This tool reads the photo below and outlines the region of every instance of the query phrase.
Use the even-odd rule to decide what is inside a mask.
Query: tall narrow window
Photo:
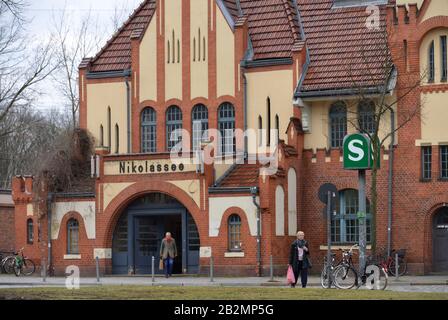
[[[233,105],[229,103],[223,103],[218,110],[218,125],[221,136],[220,146],[220,150],[222,154],[231,154],[236,152],[235,129],[235,110]]]
[[[280,116],[276,115],[275,120],[276,136],[277,144],[279,143],[280,129],[280,122],[279,117]]]
[[[100,141],[99,141],[100,143],[100,147],[104,147],[104,130],[103,125],[100,125],[100,129],[99,136]]]
[[[271,103],[270,98],[267,98],[267,145],[270,146],[271,142]]]
[[[196,38],[194,38],[193,41],[193,62],[197,61],[196,60]]]
[[[258,132],[259,146],[262,146],[263,144],[263,136],[262,138],[263,132],[263,123],[262,118],[260,115],[258,118]]]
[[[198,52],[199,54],[198,61],[201,61],[201,31],[199,27],[198,32]]]
[[[173,29],[172,34],[172,63],[175,63],[176,56],[175,53],[176,44],[175,39],[175,33]]]
[[[177,40],[177,63],[180,63],[180,50],[181,52],[180,45],[180,40]]]
[[[441,36],[441,81],[447,81],[447,58],[448,60],[447,51],[447,36]]]
[[[33,221],[32,219],[28,219],[27,222],[27,244],[33,244],[34,240],[34,226]]]
[[[167,63],[169,64],[171,61],[171,51],[170,46],[170,42],[168,39],[167,46]]]
[[[358,117],[359,127],[361,131],[362,132],[372,134],[374,133],[376,128],[375,119],[375,104],[370,100],[364,100],[360,102],[358,112]]]
[[[119,127],[117,123],[115,126],[115,153],[118,154],[119,152]]]
[[[241,245],[241,217],[235,214],[230,216],[228,221],[229,243],[229,251],[241,251],[242,246]]]
[[[347,134],[347,110],[346,106],[344,102],[340,101],[335,103],[331,106],[329,115],[330,119],[330,130],[331,148],[342,148],[344,138]]]
[[[408,73],[409,70],[408,55],[408,45],[407,40],[404,40],[403,43],[403,52],[405,64],[405,69]]]
[[[422,147],[422,179],[425,180],[430,180],[432,176],[431,172],[432,170],[432,147],[430,146],[426,146]]]
[[[440,177],[443,179],[448,179],[448,146],[440,146],[439,155],[440,153]]]
[[[107,115],[108,127],[108,144],[109,152],[113,152],[111,150],[112,145],[111,138],[112,140],[111,125],[111,109],[112,108],[108,107]]]
[[[432,41],[429,47],[428,58],[429,59],[428,64],[428,82],[434,82],[435,76],[435,56],[434,41]]]
[[[204,36],[203,39],[203,61],[206,61],[206,40]]]
[[[141,117],[141,153],[155,153],[156,151],[157,132],[156,121],[156,113],[154,109],[150,107],[143,109]]]
[[[199,104],[194,107],[192,113],[192,118],[193,140],[193,150],[195,151],[200,150],[201,146],[201,142],[208,139],[208,131],[209,127],[208,118],[208,110],[205,105]]]
[[[172,148],[182,141],[182,136],[181,132],[182,126],[182,112],[178,106],[172,106],[167,109],[166,115],[166,140],[167,150],[171,152]]]
[[[75,219],[70,219],[67,224],[67,254],[70,254],[74,255],[79,254],[79,224],[77,220]]]

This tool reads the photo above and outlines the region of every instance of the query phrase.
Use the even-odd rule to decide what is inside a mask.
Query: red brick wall
[[[15,247],[15,236],[14,213],[14,208],[12,207],[0,206],[0,252],[6,252],[13,251]]]

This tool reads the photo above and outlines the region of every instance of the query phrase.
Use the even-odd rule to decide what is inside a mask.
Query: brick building
[[[0,252],[10,252],[14,251],[15,245],[15,240],[14,233],[15,235],[14,212],[14,203],[11,195],[11,191],[5,190],[0,190]]]
[[[283,272],[288,259],[289,247],[299,229],[306,232],[316,267],[321,263],[326,249],[326,222],[322,213],[324,206],[316,196],[322,183],[333,182],[339,190],[340,204],[332,222],[332,240],[340,248],[358,242],[358,199],[356,173],[343,171],[341,143],[345,135],[356,131],[350,119],[354,117],[369,131],[375,114],[369,102],[378,99],[385,82],[390,102],[402,96],[411,81],[426,75],[422,82],[388,111],[380,129],[380,137],[386,137],[394,120],[395,126],[412,108],[420,111],[394,137],[393,159],[390,150],[391,136],[385,142],[378,179],[379,201],[375,227],[377,245],[407,249],[410,272],[448,271],[448,208],[448,135],[444,129],[447,61],[448,7],[445,0],[426,0],[414,5],[408,1],[290,0],[251,1],[247,0],[145,0],[95,57],[84,59],[79,68],[80,103],[80,126],[95,136],[96,154],[92,160],[94,191],[72,194],[54,194],[44,223],[38,219],[32,203],[33,177],[14,178],[16,247],[26,246],[26,253],[38,260],[45,256],[57,273],[63,273],[67,265],[78,265],[85,274],[95,270],[95,257],[99,258],[102,272],[109,274],[144,274],[150,272],[152,255],[158,260],[158,247],[165,231],[172,231],[181,251],[175,266],[176,273],[206,273],[213,255],[216,274],[266,275],[271,255],[279,272]],[[381,71],[388,58],[394,61],[396,73],[390,79]],[[180,159],[173,160],[170,152],[181,146],[184,152]],[[372,29],[365,24],[372,16],[378,25]],[[384,41],[388,42],[391,54],[383,54]],[[184,129],[187,135],[177,135],[177,129]],[[372,239],[371,214],[368,239]],[[388,178],[390,162],[392,166],[392,180]],[[40,240],[30,237],[35,233],[40,233]],[[231,161],[220,161],[224,155]]]

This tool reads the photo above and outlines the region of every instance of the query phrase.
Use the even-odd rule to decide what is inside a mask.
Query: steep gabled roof
[[[130,68],[131,60],[131,35],[134,31],[145,30],[149,24],[155,12],[156,4],[156,0],[144,0],[141,4],[118,31],[113,36],[95,57],[92,61],[90,71],[93,72],[118,71],[128,69]]]
[[[307,47],[309,51],[310,61],[306,75],[299,89],[298,96],[303,96],[310,92],[347,90],[355,87],[373,88],[383,84],[386,77],[384,65],[388,58],[386,30],[386,6],[380,6],[380,30],[373,30],[366,27],[366,22],[371,13],[366,12],[366,6],[332,8],[333,0],[297,0],[305,34]]]

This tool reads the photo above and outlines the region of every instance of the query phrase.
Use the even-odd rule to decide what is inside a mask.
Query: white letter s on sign
[[[358,162],[364,158],[365,154],[362,148],[363,144],[364,143],[360,140],[353,140],[352,142],[351,140],[348,146],[349,152],[356,155],[356,157],[353,156],[349,154],[348,158],[352,161]],[[356,146],[356,144],[361,146],[360,147]]]

